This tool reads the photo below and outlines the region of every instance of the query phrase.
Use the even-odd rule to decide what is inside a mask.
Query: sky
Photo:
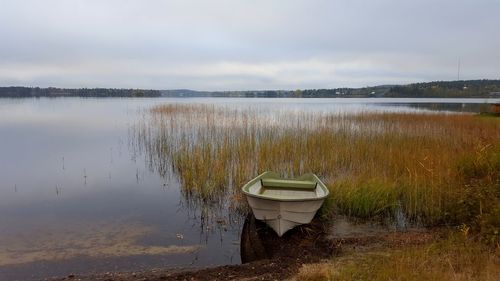
[[[365,0],[198,0],[161,1],[156,0],[0,0],[0,86],[81,87],[99,87],[167,89],[222,90],[304,89],[316,88],[357,87],[386,84],[404,84],[416,82],[457,79],[460,60],[460,79],[500,79],[500,0]]]

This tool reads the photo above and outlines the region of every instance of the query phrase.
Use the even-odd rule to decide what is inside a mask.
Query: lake
[[[291,99],[256,98],[32,98],[26,99],[0,99],[0,280],[20,280],[111,271],[132,271],[158,268],[193,267],[240,263],[240,238],[244,215],[230,211],[226,204],[204,205],[194,202],[181,191],[179,180],[174,173],[159,173],[135,139],[134,126],[145,117],[152,106],[165,103],[210,104],[227,108],[264,108],[272,115],[279,112],[332,112],[346,114],[356,114],[360,112],[465,112],[478,112],[487,108],[485,103],[500,102],[496,99]],[[207,217],[207,210],[217,215]]]

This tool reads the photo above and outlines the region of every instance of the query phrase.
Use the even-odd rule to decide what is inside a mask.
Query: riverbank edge
[[[441,228],[428,229],[421,228],[402,231],[389,231],[381,235],[352,236],[337,238],[327,237],[330,249],[325,249],[326,256],[321,254],[315,256],[314,254],[294,257],[285,255],[270,259],[265,259],[237,265],[227,265],[211,267],[192,268],[192,267],[169,269],[154,269],[136,272],[108,272],[90,275],[69,275],[65,277],[46,279],[52,281],[88,281],[92,280],[103,281],[160,280],[256,280],[284,280],[294,278],[301,268],[308,265],[326,262],[335,257],[348,256],[358,252],[364,252],[373,250],[388,251],[409,246],[425,245],[444,237],[452,230]]]

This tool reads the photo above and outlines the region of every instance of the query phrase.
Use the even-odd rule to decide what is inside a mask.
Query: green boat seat
[[[273,179],[270,178],[266,179],[261,179],[261,182],[262,186],[267,187],[279,188],[298,189],[313,190],[317,187],[317,182],[312,181],[300,180],[277,179]]]

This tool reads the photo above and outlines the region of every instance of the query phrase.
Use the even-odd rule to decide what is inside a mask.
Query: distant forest
[[[466,80],[464,81],[441,81],[425,83],[419,83],[402,86],[395,86],[384,96],[389,97],[448,97],[453,98],[476,97],[500,97],[500,80]]]
[[[161,96],[160,91],[156,90],[128,89],[98,88],[89,88],[71,89],[57,88],[49,87],[51,88],[28,87],[0,87],[0,97],[14,97],[18,98],[27,97],[157,97]]]
[[[188,90],[168,90],[162,91],[162,96],[180,97],[178,96],[191,97],[275,97],[322,98],[349,97],[358,97],[362,98],[371,97],[399,97],[422,98],[428,98],[432,97],[439,98],[468,98],[479,97],[483,98],[490,97],[500,97],[500,80],[461,80],[459,81],[442,81],[401,85],[386,85],[358,88],[311,89],[290,91],[282,90],[240,91],[208,92],[204,92]]]
[[[153,90],[131,89],[86,88],[76,89],[25,87],[0,87],[0,97],[161,97],[249,97],[314,98],[359,97],[397,97],[420,98],[494,98],[492,97],[500,98],[500,80],[462,80],[458,81],[442,81],[419,83],[404,85],[386,85],[358,88],[311,89],[290,91],[284,90],[228,91],[195,91],[186,89],[176,90]]]

